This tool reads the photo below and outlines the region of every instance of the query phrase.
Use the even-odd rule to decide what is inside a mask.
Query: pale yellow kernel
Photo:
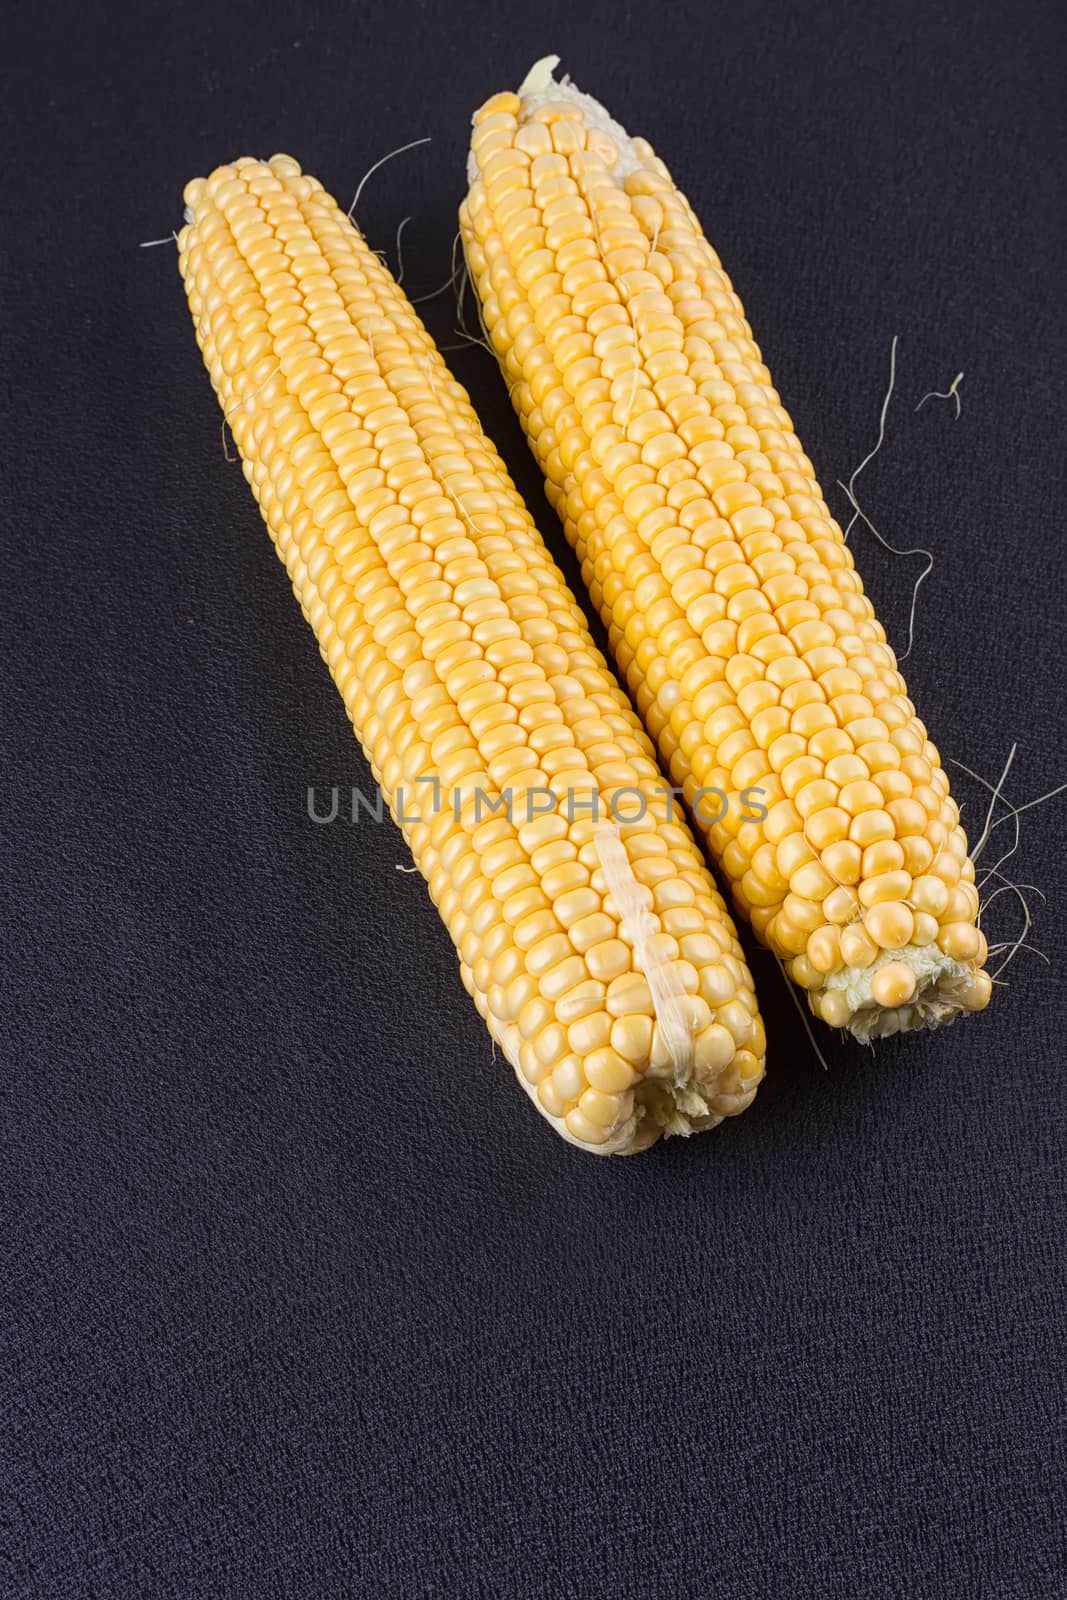
[[[600,897],[592,887],[588,886],[587,875],[584,869],[577,863],[571,863],[572,871],[575,867],[585,881],[583,886],[576,887],[560,895],[553,904],[553,911],[558,921],[565,929],[600,910],[602,902]],[[550,892],[548,886],[548,873],[543,879],[543,887],[546,893]]]
[[[584,953],[601,944],[613,940],[616,930],[616,925],[612,918],[599,910],[572,924],[567,936],[575,949]],[[603,981],[603,973],[594,972],[593,976]]]
[[[609,1129],[619,1121],[624,1112],[624,1103],[618,1094],[605,1092],[599,1089],[590,1087],[580,1096],[579,1109],[583,1115],[596,1125]]]
[[[532,1040],[541,1030],[555,1020],[555,1012],[551,1004],[539,995],[534,994],[522,1007],[517,1016],[517,1025],[523,1039]]]
[[[610,1043],[613,1050],[627,1062],[641,1065],[648,1062],[652,1048],[653,1024],[649,1015],[631,1014],[615,1019],[611,1026]],[[589,1081],[597,1087],[605,1087],[590,1075]],[[587,1061],[587,1073],[591,1073],[591,1067]]]
[[[938,934],[939,924],[937,918],[924,911],[916,911],[914,915],[914,926],[912,941],[916,946],[923,947],[935,942]]]
[[[630,1087],[636,1076],[634,1066],[609,1044],[598,1048],[585,1058],[584,1065],[585,1076],[590,1087],[603,1094],[616,1094]]]
[[[884,901],[875,905],[865,914],[865,924],[870,937],[880,948],[891,950],[903,948],[910,941],[914,927],[914,918],[910,907],[899,901]]]
[[[570,1050],[581,1057],[587,1057],[593,1052],[607,1044],[611,1035],[612,1021],[605,1011],[593,1011],[571,1023],[567,1031],[567,1042]]]
[[[552,1073],[552,1081],[558,1093],[564,1101],[573,1103],[584,1090],[587,1082],[582,1061],[574,1053],[563,1057],[555,1066]]]
[[[694,1063],[699,1075],[704,1076],[721,1072],[733,1059],[737,1048],[733,1034],[717,1021],[703,1028],[694,1042]]]
[[[538,977],[555,967],[557,963],[567,958],[569,951],[567,936],[561,933],[555,933],[537,943],[526,952],[526,968],[533,976]],[[516,938],[516,945],[522,949]]]
[[[605,1144],[610,1136],[610,1129],[602,1124],[595,1123],[580,1110],[576,1108],[567,1112],[564,1120],[569,1133],[581,1143],[594,1146]]]
[[[552,1022],[540,1030],[532,1041],[534,1053],[539,1063],[545,1066],[554,1066],[567,1052],[568,1034],[557,1022]]]
[[[602,982],[609,982],[625,973],[631,965],[631,951],[620,939],[609,938],[587,950],[584,958],[591,976]]]
[[[916,978],[910,968],[901,962],[889,962],[876,972],[871,981],[871,995],[881,1005],[887,1007],[897,1007],[905,1004],[911,999],[916,987]]]
[[[737,984],[733,976],[725,965],[714,963],[698,968],[699,984],[699,994],[713,1010],[733,999],[737,991]]]
[[[702,969],[717,962],[720,952],[719,944],[713,937],[703,932],[684,934],[679,941],[679,952],[682,959],[692,964],[699,974]]]
[[[567,1111],[568,1103],[559,1094],[554,1085],[552,1076],[546,1076],[537,1085],[537,1098],[542,1109],[550,1116],[557,1118],[563,1118]]]
[[[575,954],[561,961],[542,976],[539,981],[539,987],[542,995],[548,1000],[554,1002],[587,978],[586,966],[582,956]]]
[[[606,1009],[614,1017],[651,1013],[652,1001],[647,982],[642,974],[635,972],[627,972],[608,983],[606,994]]]
[[[715,1014],[716,1024],[727,1029],[733,1038],[738,1047],[746,1045],[752,1036],[753,1020],[751,1013],[740,1001],[735,999],[716,1009]]]

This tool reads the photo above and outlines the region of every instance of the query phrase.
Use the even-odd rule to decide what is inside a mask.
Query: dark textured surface
[[[821,1035],[831,1071],[816,1065],[768,957],[753,957],[770,1033],[770,1075],[752,1111],[715,1134],[626,1161],[598,1162],[560,1143],[525,1101],[462,992],[449,944],[389,827],[314,827],[304,815],[307,784],[370,784],[341,708],[221,434],[170,248],[137,249],[179,223],[182,182],[237,154],[289,150],[346,200],[373,159],[411,137],[435,138],[375,175],[359,211],[370,240],[388,249],[405,214],[406,285],[417,294],[445,277],[470,111],[547,49],[665,155],[722,253],[825,485],[849,473],[873,441],[892,334],[901,338],[898,402],[865,499],[889,538],[935,552],[907,668],[913,695],[945,753],[992,777],[1020,740],[1010,794],[1023,801],[1065,778],[1063,440],[1061,43],[1051,4],[671,7],[659,22],[635,9],[541,5],[516,22],[478,5],[261,6],[23,7],[5,52],[4,296],[3,835],[0,1595],[37,1600],[266,1600],[783,1596],[1037,1600],[1066,1593],[1057,1440],[1063,1417],[1063,804],[1029,811],[1012,871],[1049,893],[1034,935],[1053,963],[1021,956],[985,1018],[868,1052]],[[475,348],[452,357],[537,510],[541,489],[489,359]],[[897,562],[859,535],[860,562],[894,641],[901,641],[916,562]],[[915,400],[964,368],[963,413]],[[1015,931],[1007,895],[989,913],[992,934]],[[428,303],[430,327],[449,341],[451,305]],[[966,816],[981,816],[982,791],[960,778]]]

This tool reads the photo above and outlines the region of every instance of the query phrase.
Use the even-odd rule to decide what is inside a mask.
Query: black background
[[[182,183],[234,156],[290,151],[346,203],[363,171],[394,145],[433,135],[370,179],[358,215],[371,242],[391,253],[402,216],[407,288],[417,295],[446,277],[471,111],[548,51],[666,157],[719,248],[830,497],[874,441],[892,335],[900,335],[899,381],[885,448],[864,479],[866,506],[891,540],[935,553],[906,672],[941,751],[992,779],[1020,742],[1008,792],[1018,804],[1065,780],[1062,249],[1062,44],[1050,3],[630,7],[196,4],[23,7],[5,40],[3,641],[2,1358],[0,1594],[35,1598],[396,1597],[1050,1597],[1066,1592],[1056,1442],[1063,1415],[1063,800],[1029,811],[1010,871],[1048,893],[1032,936],[1053,964],[1021,954],[986,1016],[869,1051],[819,1032],[830,1071],[816,1063],[769,957],[752,955],[770,1033],[769,1076],[752,1110],[712,1135],[605,1162],[563,1145],[529,1106],[462,992],[451,947],[391,827],[314,827],[305,816],[306,787],[371,781],[237,466],[223,459],[219,412],[197,352],[171,246],[138,248],[180,225]],[[557,551],[564,548],[490,359],[471,347],[451,357]],[[902,644],[918,560],[896,560],[858,533],[857,555],[892,641]],[[963,408],[915,401],[964,369]],[[972,837],[984,811],[981,786],[955,772]],[[446,295],[423,308],[440,342],[455,342]],[[1007,894],[988,912],[990,938],[1015,936]]]

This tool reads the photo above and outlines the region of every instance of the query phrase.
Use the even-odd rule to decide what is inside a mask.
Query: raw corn
[[[555,57],[537,63],[518,93],[496,94],[475,115],[461,233],[487,333],[622,672],[673,782],[681,787],[739,908],[825,1021],[866,1038],[939,1022],[987,1003],[991,990],[972,862],[940,759],[913,707],[891,651],[725,274],[682,193],[645,140],[630,137],[594,99],[553,78]],[[749,820],[738,805],[701,804],[711,790],[728,795],[759,789],[766,816]]]
[[[265,521],[382,790],[459,953],[462,980],[533,1101],[566,1139],[599,1153],[642,1149],[659,1135],[704,1129],[749,1105],[763,1071],[764,1037],[749,974],[728,913],[683,820],[669,821],[653,750],[460,385],[452,377],[407,299],[334,200],[286,155],[266,162],[242,159],[188,185],[179,259],[202,353]],[[434,1092],[421,1065],[419,1093]]]

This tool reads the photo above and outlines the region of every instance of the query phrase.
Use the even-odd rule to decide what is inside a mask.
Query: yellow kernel
[[[865,782],[869,777],[869,770],[865,762],[854,753],[838,755],[827,763],[826,775],[829,780],[841,787]]]
[[[842,929],[840,936],[841,955],[847,966],[865,970],[874,960],[878,953],[878,947],[870,937],[861,923],[854,923]]]
[[[877,971],[871,981],[871,996],[881,1005],[887,1007],[898,1007],[908,1002],[914,993],[917,979],[911,969],[902,962],[889,962]]]
[[[785,955],[800,955],[806,950],[807,938],[819,921],[813,922],[811,928],[801,928],[782,910],[774,918],[769,932],[776,950]]]
[[[932,875],[923,875],[913,879],[910,898],[918,910],[939,919],[948,907],[950,892],[945,882],[939,877]]]
[[[833,846],[846,841],[850,824],[852,819],[846,811],[834,804],[823,808],[807,818],[804,825],[804,833],[810,845],[818,852],[824,852]]]
[[[841,964],[841,946],[837,927],[825,926],[812,933],[807,944],[807,958],[814,970],[821,974],[828,974],[838,969]]]
[[[762,1058],[766,1047],[762,1024],[758,1024],[752,1049],[737,1051],[734,1060],[734,1066],[744,1091],[753,1087],[762,1079],[764,1070]]]
[[[789,892],[783,903],[783,910],[789,921],[797,928],[809,934],[824,921],[821,904],[802,896]]]
[[[962,881],[950,892],[943,919],[945,922],[972,920],[977,916],[979,907],[979,895],[972,882]]]
[[[863,853],[862,872],[864,878],[873,878],[902,869],[904,865],[904,852],[899,842],[894,839],[883,839],[867,847]]]
[[[848,783],[840,790],[839,805],[857,819],[863,813],[879,811],[882,806],[883,798],[881,791],[874,783],[868,780],[860,780]]]
[[[793,873],[790,879],[790,888],[791,892],[813,902],[820,902],[835,888],[834,881],[826,872],[819,862],[814,860],[808,862]]]
[[[869,907],[888,901],[901,901],[911,898],[912,880],[905,871],[890,871],[873,878],[862,881],[858,890],[858,896],[862,906]]]
[[[717,941],[705,932],[684,934],[679,940],[679,952],[682,960],[691,963],[699,973],[701,969],[718,961],[720,947]],[[703,925],[702,918],[698,925]],[[695,916],[700,917],[699,911]]]
[[[910,942],[914,926],[914,918],[910,907],[899,901],[884,901],[873,906],[866,914],[865,925],[872,940],[881,948],[891,950],[902,948]]]
[[[782,840],[777,847],[776,856],[776,868],[786,882],[791,881],[793,875],[803,866],[814,861],[814,852],[799,829],[796,833]]]
[[[988,974],[982,971],[971,974],[961,991],[961,1003],[966,1010],[974,1012],[982,1010],[988,1005],[992,991],[992,982]]]
[[[839,796],[836,786],[826,778],[819,777],[807,782],[797,790],[794,800],[797,809],[803,818],[808,819],[816,816],[826,809],[839,809],[836,804]]]
[[[733,1000],[718,1008],[715,1013],[715,1023],[729,1031],[737,1047],[745,1045],[751,1037],[753,1026],[753,1019],[750,1013],[740,1000]]]
[[[889,802],[887,809],[894,821],[898,834],[902,836],[924,833],[928,819],[924,808],[913,798],[899,798]]]
[[[860,879],[862,866],[862,854],[860,846],[846,839],[833,844],[822,852],[822,862],[827,871],[838,884],[849,885],[857,883]]]
[[[907,835],[900,839],[904,860],[902,865],[914,878],[927,872],[934,858],[934,848],[930,841],[921,835]]]
[[[555,1011],[548,1001],[536,994],[523,1004],[517,1014],[517,1023],[521,1037],[531,1041],[541,1029],[549,1025],[555,1018]]]
[[[817,993],[813,998],[822,1019],[830,1026],[841,1028],[848,1023],[852,1015],[852,1008],[844,992],[840,990],[825,990]]]
[[[895,833],[892,817],[883,809],[865,811],[855,816],[850,828],[849,838],[863,849],[880,840],[893,838]]]
[[[975,960],[981,947],[982,937],[979,930],[971,922],[957,922],[942,925],[937,942],[940,949],[953,960],[964,962]]]
[[[827,921],[833,924],[842,925],[851,921],[858,911],[858,902],[852,889],[845,886],[838,886],[825,896],[822,903],[823,914]]]

